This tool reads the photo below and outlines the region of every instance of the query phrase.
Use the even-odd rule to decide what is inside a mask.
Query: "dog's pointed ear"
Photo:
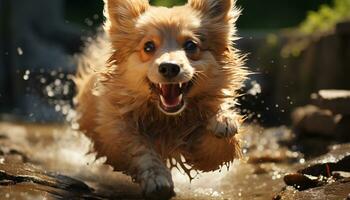
[[[223,55],[227,52],[233,50],[233,41],[237,39],[235,35],[236,35],[236,28],[235,23],[240,15],[240,9],[236,7],[236,0],[188,0],[187,6],[194,10],[198,12],[202,21],[202,25],[205,29],[206,35],[205,37],[210,38],[210,48],[218,55]]]
[[[114,25],[119,26],[124,26],[126,27],[130,25],[134,24],[135,20],[146,11],[150,6],[148,0],[104,0],[105,4],[105,9],[104,11],[107,18],[107,23],[109,22],[111,24],[107,24],[108,29],[109,28],[114,26]]]
[[[237,0],[188,0],[188,5],[194,9],[200,12],[204,15],[211,17],[213,19],[221,20],[232,16],[236,16],[239,12],[239,10],[235,7],[236,1]]]

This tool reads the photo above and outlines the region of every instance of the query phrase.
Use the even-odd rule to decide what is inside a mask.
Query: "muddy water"
[[[91,190],[77,192],[82,198],[99,199],[141,199],[138,186],[132,183],[129,177],[113,171],[110,167],[103,164],[104,159],[95,160],[94,154],[88,152],[91,144],[87,138],[67,126],[57,125],[41,125],[0,123],[0,151],[3,155],[0,160],[0,166],[11,166],[15,168],[25,164],[29,164],[42,173],[49,172],[54,174],[54,179],[58,175],[63,175],[85,183]],[[234,162],[229,170],[225,168],[215,172],[199,174],[191,183],[187,176],[177,170],[173,170],[173,177],[175,182],[177,195],[176,199],[180,200],[185,199],[271,199],[284,187],[283,178],[284,174],[294,171],[299,162],[303,162],[303,158],[298,154],[280,146],[278,142],[291,139],[288,129],[284,128],[265,130],[255,127],[250,127],[243,136],[245,159]],[[33,186],[30,182],[35,182],[33,178],[29,183],[5,184],[0,184],[0,197],[18,198],[24,195],[26,199],[36,199],[42,196],[53,198],[61,197],[67,195],[65,189],[56,187],[55,192],[50,191],[50,187],[44,184]],[[12,173],[21,173],[20,169]],[[65,179],[57,182],[59,185]],[[10,165],[15,163],[19,165]]]

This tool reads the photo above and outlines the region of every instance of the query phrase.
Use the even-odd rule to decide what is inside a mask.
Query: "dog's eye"
[[[144,47],[144,51],[147,53],[153,53],[156,49],[155,43],[153,41],[149,41],[145,43]]]
[[[192,41],[189,41],[185,42],[183,46],[184,50],[190,53],[192,53],[196,52],[198,47],[196,43]]]

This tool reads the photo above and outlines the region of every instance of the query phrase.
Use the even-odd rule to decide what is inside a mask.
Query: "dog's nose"
[[[180,66],[176,64],[172,63],[163,63],[159,65],[159,73],[164,76],[162,77],[169,78],[173,78],[177,76],[180,72]]]

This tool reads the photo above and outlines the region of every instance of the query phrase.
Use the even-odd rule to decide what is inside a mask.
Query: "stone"
[[[345,115],[350,115],[350,90],[321,90],[317,93],[315,93],[311,95],[311,97],[313,104],[323,109],[327,109],[333,112],[333,113]]]
[[[326,154],[322,156],[316,158],[307,162],[307,164],[305,168],[298,171],[299,173],[306,174],[314,176],[320,176],[320,175],[328,177],[331,176],[332,172],[337,171],[339,171],[350,172],[350,154],[349,156],[350,148],[350,144],[344,144],[340,145],[335,145],[331,147],[329,152]]]
[[[337,126],[336,131],[336,132],[339,136],[339,140],[342,141],[349,142],[350,140],[350,116],[343,116],[340,120]]]
[[[317,134],[319,135],[334,136],[334,132],[336,128],[337,123],[339,120],[339,116],[334,116],[332,112],[330,110],[322,109],[312,105],[308,105],[306,106],[297,108],[292,114],[292,120],[294,129],[295,129],[300,132],[305,133]]]
[[[332,176],[338,178],[336,179],[346,178],[350,178],[350,172],[338,171],[333,171],[332,174]]]
[[[274,199],[277,200],[297,200],[295,199],[302,200],[314,200],[319,199],[336,200],[347,199],[347,198],[350,193],[350,178],[347,178],[347,179],[322,186],[323,187],[317,187],[302,191],[298,191],[291,189],[286,190],[277,195]]]
[[[316,177],[299,173],[292,173],[284,176],[284,181],[287,185],[292,186],[301,191],[307,189],[312,188],[326,184],[324,182],[320,180]]]
[[[93,198],[94,194],[92,189],[84,183],[75,179],[65,176],[59,174],[47,173],[41,171],[33,166],[29,164],[24,164],[4,163],[0,165],[0,183],[3,187],[0,188],[0,193],[7,193],[12,196],[16,194],[11,194],[8,192],[15,191],[18,193],[22,193],[26,191],[34,190],[38,191],[35,196],[44,196],[48,194],[52,197],[63,197],[67,198],[70,197],[79,198],[91,196],[91,199],[96,199],[98,198]]]
[[[344,144],[340,145],[331,146],[329,153],[309,161],[303,164],[304,168],[300,169],[297,173],[287,174],[284,178],[285,183],[288,185],[282,192],[273,198],[277,200],[312,199],[346,199],[350,193],[350,180],[349,176],[350,168],[350,157],[349,153],[350,149],[350,144]]]

